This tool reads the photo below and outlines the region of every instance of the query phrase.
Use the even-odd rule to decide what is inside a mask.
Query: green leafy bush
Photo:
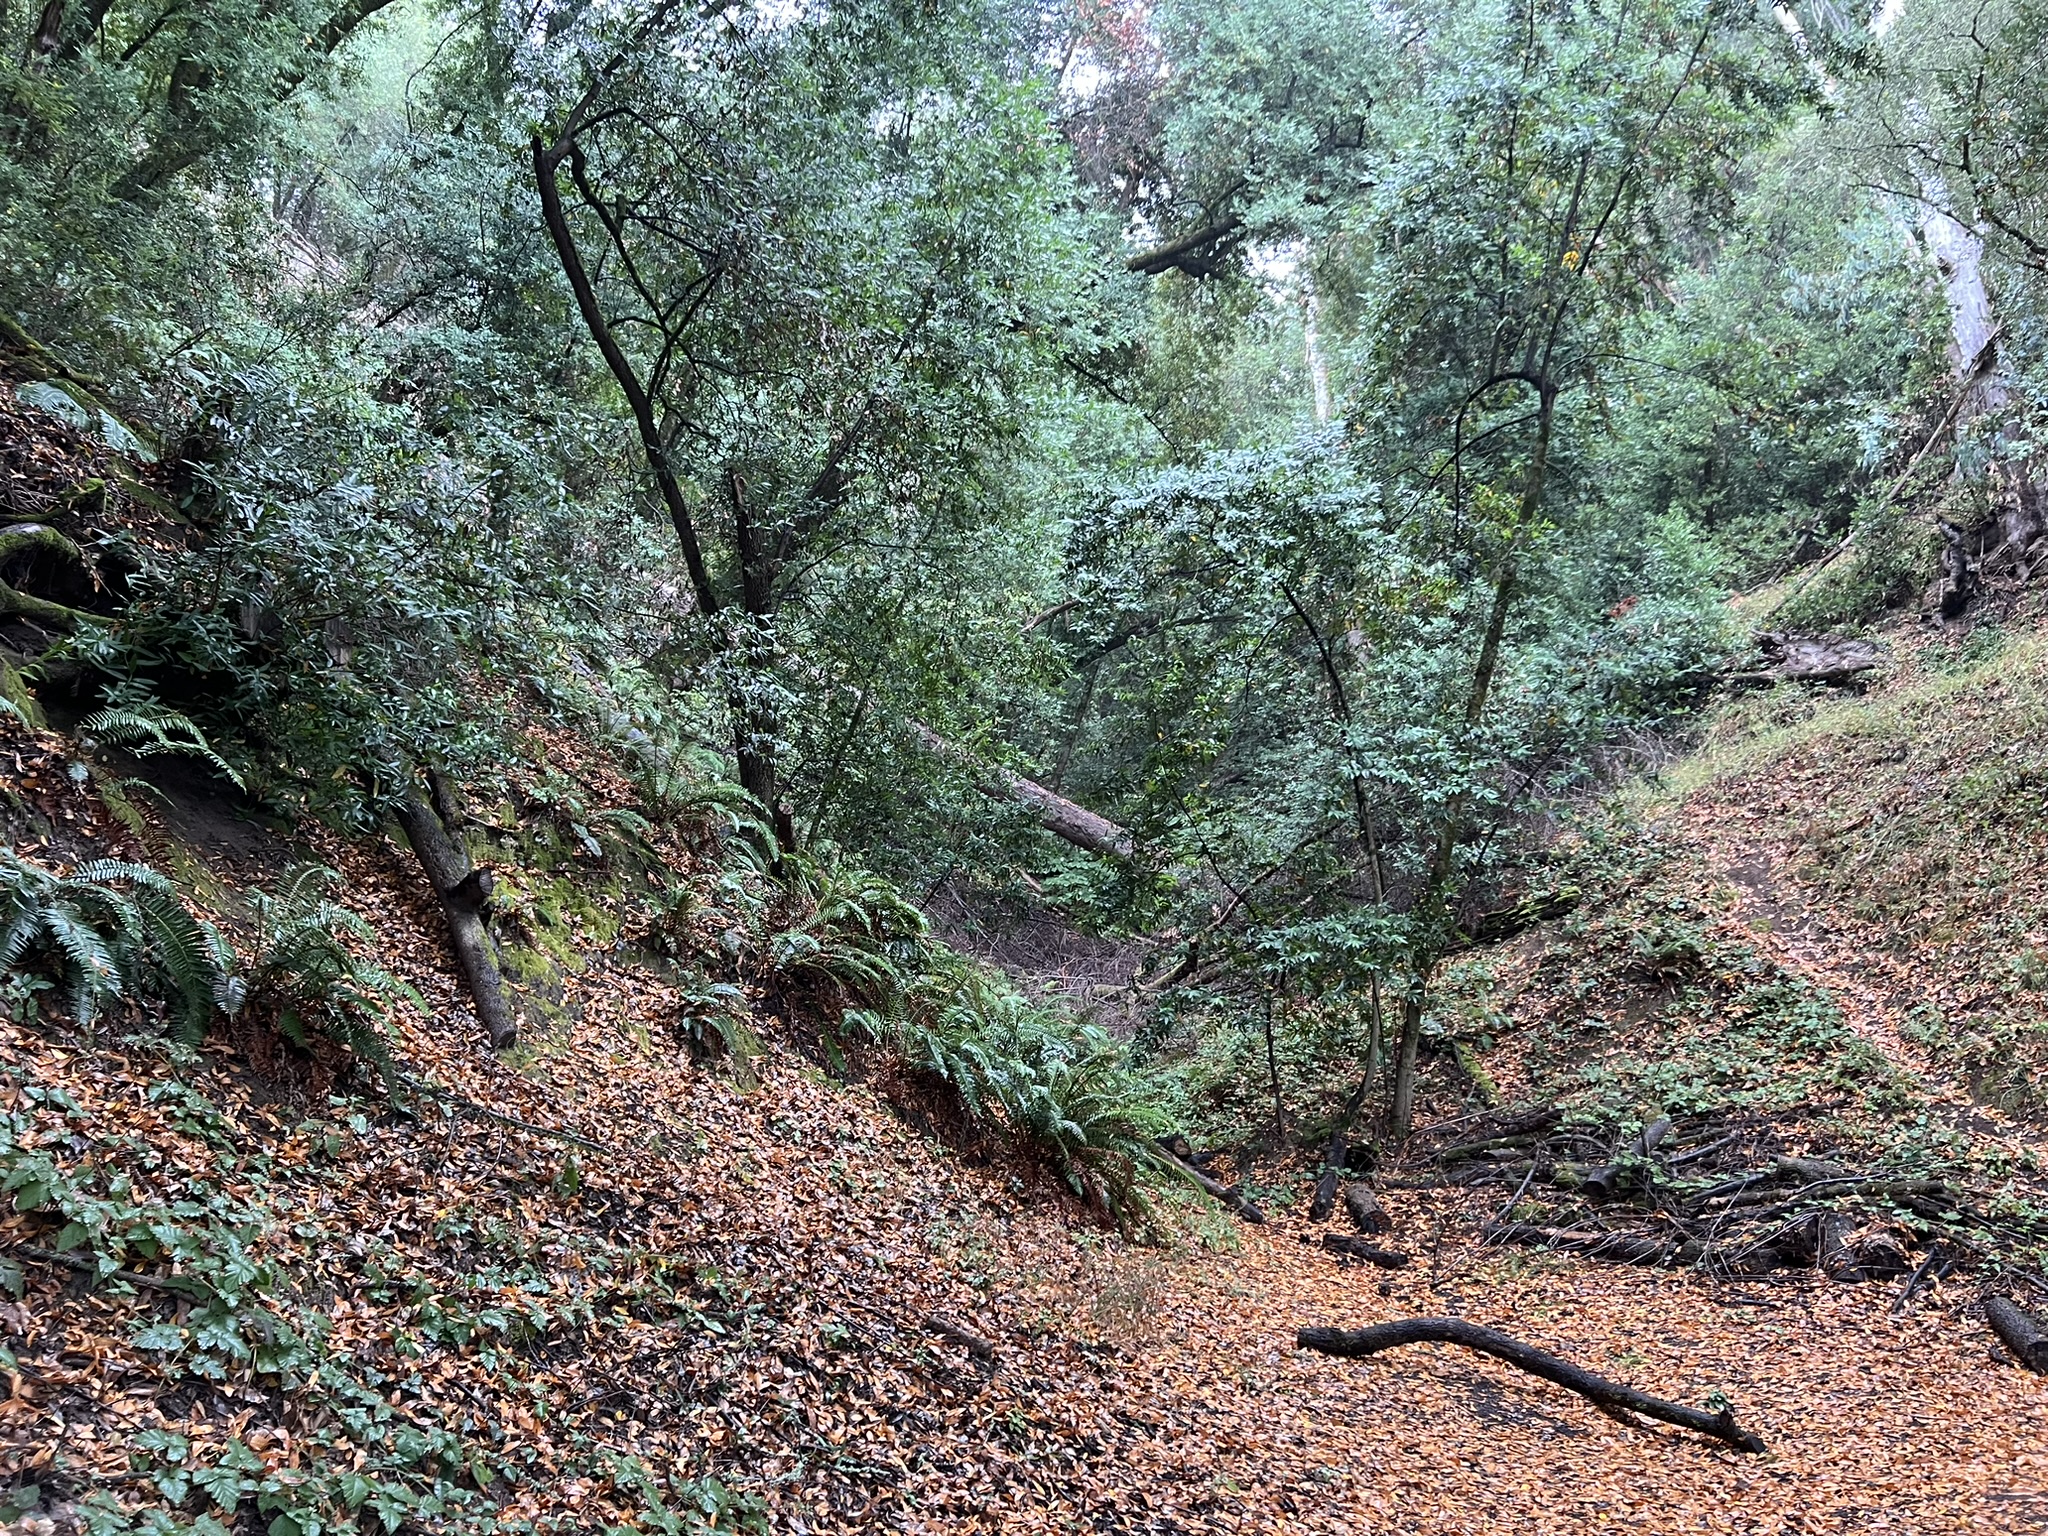
[[[88,1027],[106,1008],[124,999],[164,1003],[179,1035],[196,1041],[221,1003],[233,953],[215,929],[191,916],[170,881],[148,866],[111,860],[94,861],[63,877],[7,849],[0,849],[0,972],[33,976],[40,972],[64,990],[75,1021]]]
[[[290,872],[274,895],[258,889],[247,898],[256,941],[248,964],[228,979],[221,996],[226,1014],[258,1016],[299,1048],[309,1048],[315,1035],[341,1046],[385,1069],[391,1064],[382,1021],[392,1004],[403,999],[424,1006],[414,990],[350,951],[344,940],[373,941],[374,931],[356,912],[329,899],[328,892],[340,875],[323,865],[305,864]]]

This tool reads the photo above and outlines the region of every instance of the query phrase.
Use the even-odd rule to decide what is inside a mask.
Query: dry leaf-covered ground
[[[1967,1310],[1975,1283],[1951,1279],[1893,1312],[1897,1284],[1830,1285],[1807,1273],[1727,1282],[1478,1247],[1474,1234],[1500,1192],[1387,1189],[1393,1244],[1417,1257],[1391,1275],[1337,1263],[1290,1217],[1170,1253],[1124,1247],[1027,1167],[971,1163],[912,1131],[883,1101],[888,1081],[840,1085],[775,1043],[752,1090],[687,1063],[671,986],[601,960],[565,978],[559,1025],[513,1065],[489,1057],[464,1021],[416,876],[394,848],[365,844],[324,849],[429,1009],[406,1022],[405,1069],[448,1094],[401,1111],[370,1096],[329,1103],[300,1080],[255,1075],[225,1041],[178,1062],[157,1046],[21,1023],[0,1025],[0,1101],[12,1140],[88,1197],[186,1232],[190,1259],[129,1249],[136,1282],[85,1283],[59,1211],[20,1186],[0,1226],[0,1256],[19,1266],[19,1295],[0,1303],[0,1466],[21,1487],[19,1530],[40,1535],[173,1509],[184,1528],[313,1533],[354,1498],[363,1529],[670,1529],[663,1517],[730,1491],[724,1519],[789,1531],[2004,1532],[2048,1530],[2048,1383],[2016,1369]],[[1678,820],[1692,855],[1734,877],[1728,918],[1761,934],[1777,960],[1841,995],[1860,1030],[1953,1093],[1943,1060],[1919,1060],[1847,922],[1787,928],[1772,913],[1819,905],[1798,851],[1813,802],[1772,789],[1774,758],[1718,778]],[[1719,1392],[1771,1453],[1748,1458],[1675,1430],[1629,1428],[1500,1363],[1429,1345],[1352,1363],[1296,1351],[1294,1329],[1443,1313],[1490,1324],[1652,1393],[1697,1404]],[[282,1376],[203,1334],[235,1273],[238,1346],[261,1358],[290,1329],[307,1350]],[[97,813],[33,748],[17,769],[74,829]],[[2024,1139],[2016,1123],[1989,1117],[1981,1135]]]

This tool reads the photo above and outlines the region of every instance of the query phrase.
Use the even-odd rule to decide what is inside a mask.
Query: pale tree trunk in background
[[[1332,416],[1332,399],[1326,359],[1321,348],[1319,331],[1320,307],[1313,276],[1304,266],[1301,273],[1303,316],[1304,350],[1311,383],[1314,418],[1318,425],[1326,424]]]
[[[1919,175],[1921,207],[1918,236],[1940,275],[1950,320],[1949,356],[1957,398],[1952,412],[1958,445],[1974,434],[1991,453],[1985,477],[1990,503],[1988,515],[1967,528],[1937,519],[1944,540],[1942,571],[1929,600],[1945,619],[1956,617],[1979,593],[2014,592],[2048,561],[2048,494],[2035,459],[2004,451],[2012,398],[2001,345],[2001,328],[1985,269],[1985,243],[1979,231],[1962,220],[1945,178],[1930,166]]]
[[[1980,591],[2015,591],[2038,568],[2048,565],[2048,490],[2035,460],[1997,453],[2011,397],[1999,344],[2001,327],[1985,268],[1985,243],[1974,221],[1975,209],[1959,204],[1932,151],[1907,148],[1917,165],[1913,192],[1902,198],[1901,219],[1912,243],[1932,260],[1941,282],[1950,321],[1949,360],[1956,394],[1943,426],[1951,422],[1960,445],[1973,423],[1985,423],[1980,435],[1993,450],[1987,476],[1991,505],[1987,516],[1968,529],[1937,519],[1944,541],[1942,573],[1927,601],[1945,618],[1956,617]],[[1775,13],[1831,97],[1836,84],[1806,49],[1803,29],[1782,4]],[[1906,0],[1884,0],[1870,21],[1871,33],[1882,41],[1902,15]],[[1937,141],[1933,127],[1919,101],[1907,102],[1906,117],[1929,146]]]

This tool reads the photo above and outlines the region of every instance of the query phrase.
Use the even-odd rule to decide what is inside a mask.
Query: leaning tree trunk
[[[911,721],[910,730],[927,750],[972,772],[976,790],[991,798],[1012,803],[1033,817],[1043,828],[1073,845],[1105,857],[1130,858],[1136,850],[1130,831],[1010,770],[984,762],[967,749],[943,737],[920,722]]]
[[[493,881],[489,869],[473,867],[461,840],[461,815],[451,788],[439,774],[429,774],[433,804],[424,803],[410,785],[396,807],[397,818],[441,904],[455,958],[479,1020],[493,1048],[504,1049],[517,1042],[517,1024],[510,1007],[485,918]]]
[[[1929,603],[1947,619],[1959,615],[1974,597],[1988,591],[2017,591],[2048,559],[2048,487],[2035,456],[1998,451],[2010,447],[2008,416],[2013,393],[2000,339],[2002,330],[1984,270],[1985,249],[1982,236],[1952,213],[1952,197],[1943,176],[1929,168],[1922,176],[1923,209],[1918,232],[1939,273],[1951,323],[1949,357],[1958,398],[1952,414],[1959,443],[1974,425],[1994,454],[1987,468],[1988,515],[1968,528],[1940,521],[1944,543],[1941,574]]]

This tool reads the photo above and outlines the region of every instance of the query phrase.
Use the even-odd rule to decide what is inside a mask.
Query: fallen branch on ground
[[[1325,1234],[1320,1241],[1323,1249],[1331,1253],[1364,1261],[1381,1268],[1392,1269],[1404,1267],[1409,1261],[1409,1255],[1380,1248],[1361,1239],[1342,1234]]]
[[[934,1313],[927,1318],[927,1325],[933,1332],[966,1349],[971,1356],[982,1361],[994,1360],[995,1349],[990,1341],[944,1314]]]
[[[1455,1318],[1427,1318],[1391,1322],[1360,1330],[1305,1328],[1297,1332],[1297,1347],[1346,1358],[1366,1357],[1405,1345],[1424,1342],[1450,1343],[1487,1354],[1582,1396],[1605,1411],[1631,1413],[1686,1428],[1752,1454],[1766,1451],[1763,1440],[1737,1426],[1729,1408],[1712,1413],[1663,1400],[1600,1377],[1570,1362],[1495,1331]]]
[[[2034,1317],[2003,1296],[1992,1295],[1986,1298],[1984,1308],[1987,1322],[1997,1336],[2023,1365],[2037,1373],[2048,1374],[2048,1335]]]
[[[156,1276],[123,1268],[102,1272],[95,1261],[84,1256],[25,1244],[17,1244],[7,1251],[35,1261],[68,1269],[91,1278],[93,1282],[112,1280],[183,1297],[207,1300],[214,1296],[213,1288],[201,1280],[175,1275]]]
[[[1224,1185],[1162,1148],[1161,1155],[1163,1160],[1247,1222],[1264,1225],[1266,1218],[1262,1210],[1243,1196],[1237,1188]]]
[[[1702,1246],[1695,1242],[1680,1243],[1618,1233],[1576,1232],[1516,1222],[1497,1222],[1482,1228],[1482,1238],[1489,1243],[1507,1243],[1546,1248],[1619,1263],[1652,1266],[1694,1262],[1700,1255]]]

